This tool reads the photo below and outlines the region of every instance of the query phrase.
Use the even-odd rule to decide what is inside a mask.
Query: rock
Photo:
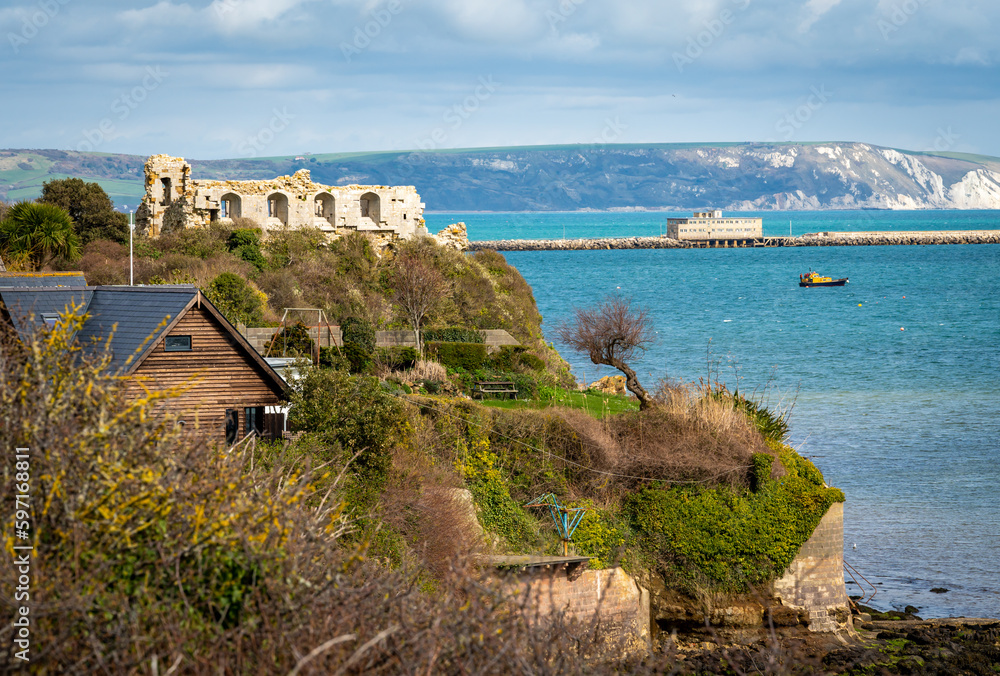
[[[591,384],[590,388],[598,391],[603,394],[616,395],[626,395],[627,391],[626,386],[626,377],[619,375],[617,376],[606,376]]]
[[[441,245],[453,248],[459,251],[464,251],[469,248],[469,242],[467,234],[467,225],[463,222],[458,222],[448,226],[432,237]]]

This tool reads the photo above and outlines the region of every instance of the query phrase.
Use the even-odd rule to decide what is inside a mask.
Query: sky
[[[145,155],[159,153],[206,159],[369,151],[562,144],[782,141],[857,141],[905,149],[966,152],[1000,156],[1000,1],[988,0],[226,0],[203,1],[5,0],[0,8],[0,63],[4,106],[0,106],[0,148],[45,148]]]

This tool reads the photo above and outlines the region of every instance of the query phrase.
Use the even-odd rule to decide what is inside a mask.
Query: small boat
[[[849,282],[848,278],[834,279],[830,277],[824,277],[813,271],[800,275],[799,287],[843,286]]]

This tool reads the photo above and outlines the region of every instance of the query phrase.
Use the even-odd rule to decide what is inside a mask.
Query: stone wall
[[[224,181],[191,179],[191,166],[181,158],[154,154],[145,163],[145,196],[137,213],[137,229],[153,238],[177,229],[206,226],[217,221],[229,222],[238,217],[253,219],[265,231],[288,228],[315,227],[335,237],[354,231],[370,233],[379,244],[428,234],[422,217],[424,205],[413,186],[331,186],[313,183],[309,170],[303,169],[292,175],[263,180]]]
[[[584,570],[564,565],[523,568],[505,574],[505,582],[509,590],[515,593],[518,600],[522,602],[542,619],[557,611],[564,612],[567,617],[585,623],[600,622],[600,634],[607,640],[622,640],[633,646],[648,644],[650,637],[649,617],[649,595],[633,578],[620,568],[612,568],[601,570]]]
[[[394,331],[376,331],[376,347],[417,347],[413,331],[403,330]],[[250,343],[259,353],[263,354],[268,342],[280,327],[249,327],[239,326],[239,330]],[[487,349],[494,349],[504,345],[520,345],[518,341],[505,330],[485,330],[483,332]],[[343,345],[340,326],[332,325],[333,345],[339,346]],[[330,347],[330,334],[324,326],[320,335],[320,347]],[[309,329],[310,336],[315,342],[317,339],[317,329],[313,327]],[[278,354],[273,354],[269,356],[281,356]]]
[[[952,244],[977,244],[1000,243],[1000,230],[976,231],[876,232],[817,233],[791,237],[783,236],[736,239],[724,239],[708,241],[683,240],[666,237],[615,237],[584,239],[524,240],[482,240],[469,242],[468,250],[525,251],[622,249],[665,249],[710,247],[721,248],[832,246],[925,245]]]
[[[785,607],[808,612],[810,632],[834,632],[852,629],[849,601],[845,587],[843,557],[843,503],[833,503],[810,538],[803,546],[783,577],[774,583],[774,592]]]

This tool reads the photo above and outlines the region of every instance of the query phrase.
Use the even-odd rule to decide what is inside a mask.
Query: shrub
[[[391,370],[396,371],[408,370],[413,368],[419,358],[419,354],[415,348],[409,347],[391,347],[389,348],[380,348],[376,350],[375,359],[379,364]]]
[[[208,259],[228,252],[227,242],[230,230],[223,225],[213,224],[206,228],[186,228],[162,235],[159,239],[155,241],[155,246],[164,253],[177,253],[202,259]]]
[[[370,503],[384,487],[391,464],[391,448],[398,438],[403,424],[402,408],[396,399],[383,389],[376,378],[361,376],[356,377],[339,370],[310,369],[302,381],[300,391],[293,395],[288,422],[295,429],[312,431],[329,444],[335,457],[325,458],[342,462],[352,461],[350,466],[357,480],[354,487],[357,500],[365,504]]]
[[[805,491],[794,479],[788,487],[782,482],[769,482],[756,493],[745,493],[731,487],[703,488],[648,488],[628,496],[625,502],[625,511],[638,535],[637,542],[641,549],[651,554],[677,583],[690,589],[703,577],[717,590],[744,592],[763,585],[781,575],[791,563],[803,543],[808,539],[831,504],[843,497],[839,490],[814,487]]]
[[[485,336],[483,332],[478,330],[456,327],[449,328],[425,329],[422,333],[423,340],[426,342],[447,342],[476,343],[485,344]]]
[[[523,346],[512,346],[506,345],[500,347],[497,351],[489,355],[487,362],[490,369],[498,371],[515,371],[520,363],[520,357],[525,353],[527,348]]]
[[[229,251],[254,266],[258,272],[267,269],[268,263],[261,250],[261,238],[259,230],[250,228],[237,228],[230,233],[226,243]]]
[[[350,363],[339,348],[335,347],[320,347],[320,367],[327,368],[338,369],[350,371]]]
[[[359,348],[370,354],[375,351],[376,343],[376,333],[373,326],[368,321],[354,317],[350,317],[341,322],[342,339],[344,343],[351,342],[357,344]]]
[[[351,341],[345,341],[342,348],[342,353],[348,365],[350,372],[356,374],[367,372],[372,367],[372,353],[368,352],[361,344]]]
[[[248,325],[254,325],[262,322],[266,298],[246,280],[232,272],[225,272],[220,274],[203,290],[206,296],[226,318],[233,324],[242,323]]]
[[[485,345],[478,343],[435,342],[426,344],[428,354],[445,366],[452,369],[460,369],[466,371],[474,371],[480,369],[486,360],[487,355]]]
[[[520,356],[519,361],[520,365],[533,371],[544,371],[546,365],[542,359],[531,353],[525,353]]]
[[[315,344],[309,333],[309,329],[300,321],[283,327],[273,335],[265,350],[265,354],[272,356],[302,357],[311,359],[315,349]]]

